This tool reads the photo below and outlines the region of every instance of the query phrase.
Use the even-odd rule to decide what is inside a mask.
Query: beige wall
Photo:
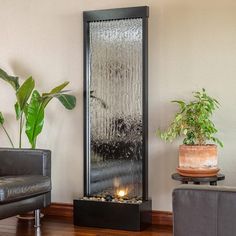
[[[45,91],[65,80],[72,81],[70,86],[79,101],[76,109],[70,112],[65,110],[55,100],[48,108],[44,131],[39,138],[38,147],[51,149],[53,153],[52,164],[53,192],[52,197],[54,202],[72,202],[72,199],[82,194],[83,184],[83,168],[82,83],[82,11],[87,10],[144,5],[150,5],[149,38],[149,166],[150,171],[149,180],[149,191],[153,201],[153,208],[159,210],[171,210],[171,191],[177,184],[172,181],[170,176],[175,170],[177,163],[177,148],[179,141],[172,144],[166,144],[155,137],[155,132],[158,127],[165,127],[170,120],[176,107],[168,101],[174,99],[191,97],[191,91],[204,87],[213,95],[221,101],[222,107],[216,114],[215,119],[216,124],[220,131],[218,136],[225,142],[225,148],[219,151],[220,166],[226,177],[225,185],[236,185],[236,160],[235,156],[236,148],[235,142],[236,124],[236,10],[236,2],[227,0],[200,0],[196,1],[184,0],[100,0],[96,1],[88,0],[0,0],[0,67],[23,78],[29,75],[33,75],[40,90]],[[13,125],[14,117],[12,106],[14,102],[13,90],[0,80],[0,111],[4,111],[8,120],[7,125],[16,142],[17,127]],[[8,142],[0,130],[0,146],[7,146]]]

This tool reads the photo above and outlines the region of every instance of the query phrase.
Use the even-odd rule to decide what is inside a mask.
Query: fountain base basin
[[[74,200],[74,224],[80,226],[95,227],[117,229],[125,230],[138,231],[143,230],[151,224],[151,216],[152,202],[151,200],[143,201],[137,204],[133,203],[108,202],[98,201],[94,201],[82,199],[77,199],[79,200]]]

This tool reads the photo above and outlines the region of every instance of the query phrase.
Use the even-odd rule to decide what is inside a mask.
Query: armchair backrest
[[[37,149],[22,149],[4,148],[0,148],[0,176],[23,175],[40,175],[47,176],[51,177],[51,151],[49,150]]]

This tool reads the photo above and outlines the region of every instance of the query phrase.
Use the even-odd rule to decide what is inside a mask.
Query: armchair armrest
[[[0,176],[23,175],[41,175],[51,177],[51,152],[50,150],[32,149],[18,149],[4,148],[0,148]]]
[[[177,188],[173,192],[173,205],[174,227],[174,235],[178,236],[230,236],[235,235],[236,229],[235,219],[236,217],[236,188],[231,187],[227,187],[215,186],[217,187],[209,186],[183,185]]]

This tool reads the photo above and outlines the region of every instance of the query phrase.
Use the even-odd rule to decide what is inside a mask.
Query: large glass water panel
[[[108,195],[116,196],[120,191],[124,193],[128,198],[138,197],[142,198],[142,110],[142,19],[125,19],[123,20],[116,20],[92,22],[89,23],[89,86],[90,90],[89,109],[89,125],[90,167],[90,195]]]

